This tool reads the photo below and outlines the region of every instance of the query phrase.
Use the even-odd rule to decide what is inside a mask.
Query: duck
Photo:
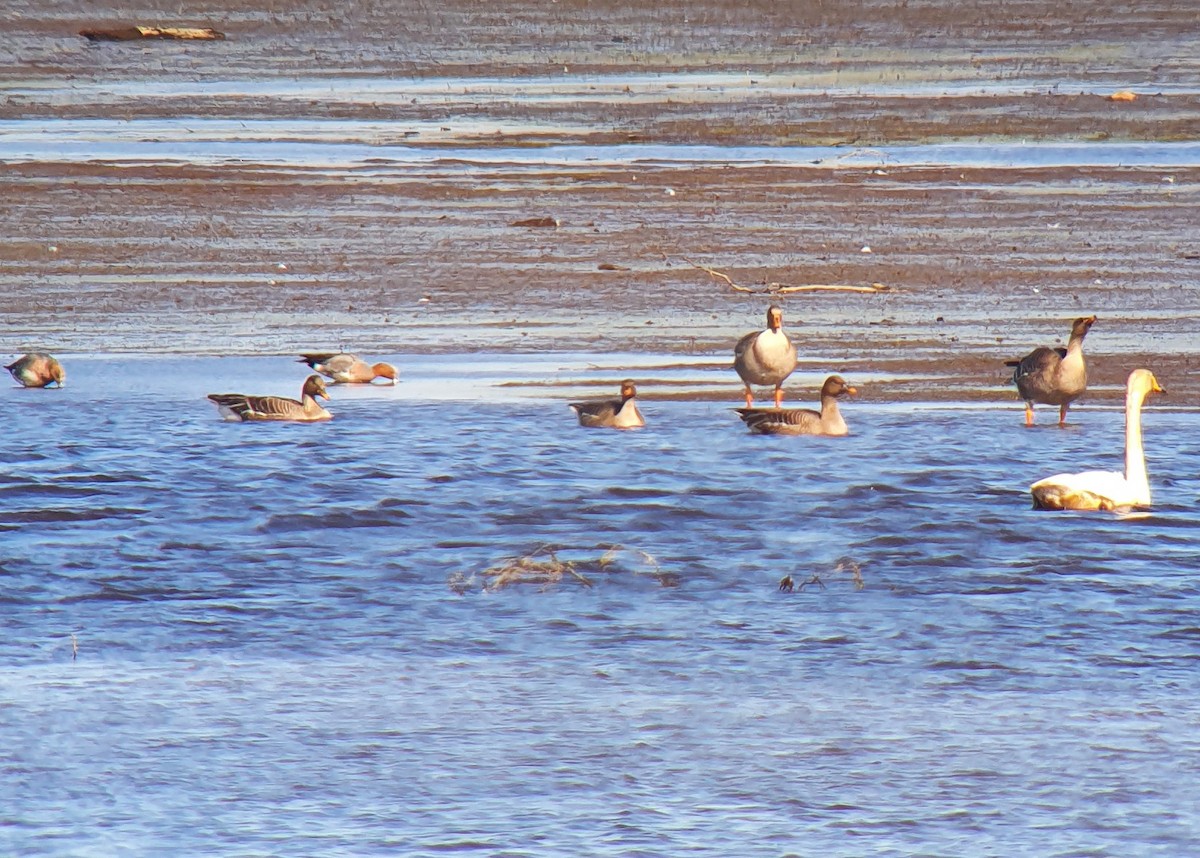
[[[278,396],[263,396],[232,393],[222,394],[209,394],[207,398],[217,405],[223,417],[231,421],[279,421],[312,422],[328,420],[334,416],[317,402],[317,398],[329,399],[324,379],[318,375],[308,375],[303,384],[300,401]]]
[[[761,434],[842,436],[848,434],[849,430],[839,411],[838,398],[845,395],[857,395],[857,389],[847,384],[840,375],[831,375],[825,380],[821,392],[821,411],[811,409],[751,408],[741,408],[735,409],[750,431]]]
[[[1059,474],[1035,482],[1030,487],[1034,508],[1050,510],[1111,510],[1151,506],[1151,497],[1142,439],[1141,410],[1148,394],[1166,392],[1149,369],[1135,369],[1128,378],[1126,388],[1125,419],[1125,472],[1089,471],[1071,474]]]
[[[55,383],[59,389],[65,387],[66,373],[60,362],[51,355],[40,352],[30,352],[5,367],[19,384],[27,388],[45,388]]]
[[[1074,319],[1067,348],[1038,347],[1021,359],[1006,362],[1006,366],[1014,368],[1012,379],[1026,404],[1025,426],[1034,426],[1033,403],[1039,403],[1060,406],[1059,425],[1066,426],[1066,415],[1071,403],[1077,399],[1087,390],[1087,371],[1082,347],[1084,338],[1098,319],[1095,315]]]
[[[398,370],[389,363],[381,363],[370,364],[353,354],[345,353],[303,353],[298,362],[304,363],[317,372],[331,379],[334,383],[351,384],[367,384],[378,378],[390,379],[391,384],[395,384],[398,378]]]
[[[635,399],[637,392],[634,381],[627,379],[621,382],[620,391],[620,398],[569,403],[569,407],[575,411],[581,426],[593,428],[606,428],[625,429],[645,426],[644,419],[637,407]]]
[[[734,349],[734,367],[745,385],[746,409],[754,408],[752,384],[774,385],[774,403],[776,410],[782,407],[782,383],[797,367],[797,353],[795,347],[783,330],[783,311],[778,305],[771,305],[767,311],[767,329],[747,334],[740,339]]]

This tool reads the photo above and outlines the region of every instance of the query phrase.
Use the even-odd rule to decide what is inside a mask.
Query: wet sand
[[[1095,401],[1114,399],[1129,368],[1152,366],[1181,406],[1199,399],[1200,159],[1171,148],[1197,141],[1199,24],[1185,3],[1143,3],[1139,11],[1039,3],[828,6],[706,3],[671,11],[589,3],[508,5],[503,12],[466,3],[405,4],[359,16],[319,1],[264,13],[221,2],[179,11],[146,5],[136,22],[218,27],[226,42],[87,44],[77,30],[134,21],[69,1],[50,10],[19,2],[5,12],[13,54],[0,62],[0,138],[5,164],[0,189],[0,351],[277,354],[340,345],[367,353],[574,352],[711,355],[715,362],[778,300],[810,366],[893,378],[873,386],[872,397],[902,400],[1007,399],[1002,361],[1064,340],[1072,317],[1096,312],[1100,319],[1088,340]],[[881,294],[835,291],[772,295],[768,284],[879,284]],[[936,150],[956,142],[1017,149],[1006,161]],[[930,160],[902,157],[896,146],[934,147]],[[756,294],[738,292],[703,268],[718,270]],[[796,157],[755,158],[753,147],[769,147]],[[551,218],[557,227],[515,226],[530,218]],[[1107,98],[1126,88],[1139,94],[1133,103]],[[1052,146],[1077,145],[1065,160]]]

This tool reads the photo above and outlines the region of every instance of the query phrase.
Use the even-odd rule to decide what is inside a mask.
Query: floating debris
[[[838,560],[830,576],[849,574],[855,590],[860,591],[865,589],[865,582],[862,576],[860,565],[851,558],[843,557]],[[817,587],[822,590],[827,590],[825,582],[816,572],[809,579],[797,584],[791,575],[783,576],[778,585],[778,591],[788,593],[802,591],[807,587]]]
[[[130,41],[144,39],[186,40],[213,41],[226,39],[225,34],[210,28],[135,26],[80,31],[80,35],[90,41]]]
[[[557,228],[560,224],[558,220],[552,217],[535,217],[513,221],[510,225],[516,227],[549,228]]]
[[[589,548],[575,548],[563,546],[542,545],[522,555],[508,558],[478,573],[455,573],[447,580],[451,590],[462,595],[477,589],[483,592],[494,592],[516,585],[533,585],[544,591],[553,588],[564,582],[578,584],[589,589],[595,585],[594,576],[621,574],[646,576],[654,579],[663,587],[679,586],[678,576],[663,571],[653,556],[646,552],[617,545],[600,545]]]

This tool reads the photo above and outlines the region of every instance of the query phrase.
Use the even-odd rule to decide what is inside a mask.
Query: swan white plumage
[[[1107,510],[1151,506],[1151,496],[1144,454],[1141,424],[1141,409],[1146,398],[1151,392],[1166,393],[1152,373],[1145,368],[1132,371],[1127,381],[1125,413],[1126,429],[1125,472],[1092,471],[1051,476],[1030,485],[1035,509]]]

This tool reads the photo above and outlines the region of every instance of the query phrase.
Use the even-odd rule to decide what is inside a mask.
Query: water
[[[8,443],[0,484],[0,779],[0,853],[28,855],[370,855],[1186,855],[1200,836],[1197,564],[1197,414],[1154,407],[1145,416],[1155,511],[1139,517],[1034,513],[1023,489],[1033,479],[1070,467],[1119,467],[1119,412],[1078,408],[1076,429],[1022,429],[1019,404],[966,408],[849,402],[850,438],[773,439],[748,436],[723,401],[655,401],[653,381],[641,382],[647,429],[617,434],[579,429],[562,402],[588,376],[573,360],[546,355],[512,360],[512,379],[565,380],[562,389],[470,381],[462,358],[434,382],[417,380],[409,360],[401,386],[334,391],[334,422],[315,426],[223,424],[202,393],[230,389],[289,393],[304,373],[285,358],[73,358],[66,391],[1,389]],[[488,589],[486,570],[550,542],[584,565],[619,543],[616,564],[559,582]],[[779,593],[783,575],[814,584]],[[616,360],[599,372],[622,377]]]
[[[462,172],[501,165],[541,172],[550,167],[651,166],[684,169],[713,164],[739,166],[856,167],[1057,168],[1074,167],[1185,168],[1200,163],[1200,143],[1193,141],[1134,141],[1082,142],[1006,141],[934,143],[869,147],[823,146],[727,146],[696,144],[623,144],[479,145],[497,139],[498,132],[540,135],[547,140],[587,128],[556,123],[466,118],[391,122],[299,119],[67,119],[40,119],[0,121],[0,162],[246,164],[340,168],[437,166]]]

